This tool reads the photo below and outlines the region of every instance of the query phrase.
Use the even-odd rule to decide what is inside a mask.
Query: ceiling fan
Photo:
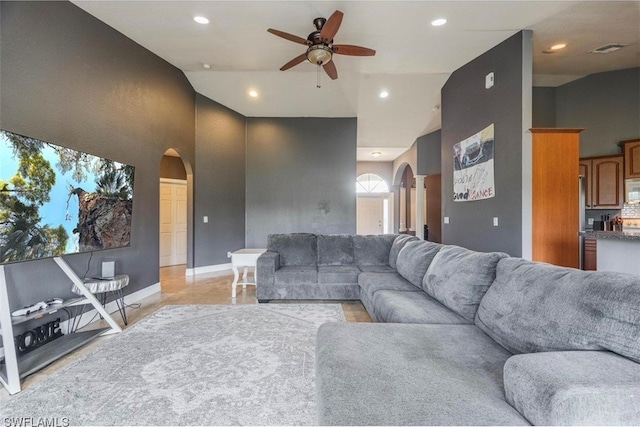
[[[296,57],[281,67],[280,70],[284,71],[293,67],[307,60],[318,67],[322,66],[329,77],[334,80],[338,78],[337,70],[332,59],[334,54],[348,55],[353,56],[375,56],[376,50],[358,46],[342,44],[333,44],[333,39],[340,27],[343,17],[343,13],[337,10],[327,19],[321,17],[313,20],[316,31],[310,33],[306,39],[281,31],[270,28],[266,31],[293,42],[308,46],[306,52]]]

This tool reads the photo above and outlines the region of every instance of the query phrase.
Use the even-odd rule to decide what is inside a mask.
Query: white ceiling
[[[197,92],[249,117],[358,117],[358,160],[393,160],[420,136],[440,128],[440,90],[450,73],[522,29],[534,29],[534,81],[539,85],[555,86],[588,74],[640,65],[640,2],[565,1],[249,1],[117,1],[83,0],[74,3],[183,71]],[[318,16],[328,17],[336,8],[344,12],[342,26],[334,39],[336,43],[360,45],[378,50],[375,57],[334,56],[339,78],[333,82],[322,72],[320,89],[316,88],[317,70],[311,63],[305,62],[285,72],[277,71],[281,66],[304,51],[305,47],[267,33],[267,28],[274,28],[306,38],[314,29],[311,21]],[[628,43],[628,47],[608,55],[585,54],[589,50],[611,42]],[[567,49],[549,55],[540,52],[560,41],[568,43]],[[430,20],[446,17],[449,23],[442,27],[431,27]],[[197,15],[207,16],[211,22],[207,25],[196,24],[192,18]],[[385,100],[377,97],[382,88],[391,94]],[[257,99],[247,96],[250,88],[259,92]],[[376,159],[371,157],[372,151],[382,151],[383,155]],[[204,69],[203,63],[212,64],[210,69]]]

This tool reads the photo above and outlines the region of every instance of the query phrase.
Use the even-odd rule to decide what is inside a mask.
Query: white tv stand
[[[122,332],[121,328],[108,313],[92,293],[88,291],[83,282],[61,257],[53,257],[56,263],[81,293],[81,297],[68,300],[61,304],[24,316],[12,317],[9,303],[7,285],[4,266],[0,265],[0,333],[4,349],[4,362],[0,367],[0,381],[11,395],[21,391],[21,379],[39,370],[60,358],[102,335]],[[18,355],[14,343],[14,325],[51,314],[66,307],[91,304],[111,327],[71,333],[62,336],[23,355]]]

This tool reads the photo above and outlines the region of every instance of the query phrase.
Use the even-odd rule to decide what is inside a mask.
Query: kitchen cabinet
[[[625,179],[640,178],[640,139],[634,139],[636,140],[621,141],[619,145],[623,148],[624,156],[624,175]]]
[[[592,271],[597,271],[597,238],[584,238],[584,249],[583,270]]]
[[[587,209],[622,209],[624,202],[623,172],[624,164],[624,157],[621,155],[614,155],[580,159],[579,166],[579,174],[585,177],[586,188],[585,203]]]
[[[531,128],[532,139],[532,259],[558,265],[579,268],[580,242],[578,234],[579,228],[579,182],[578,178],[579,144],[579,134],[583,129]]]

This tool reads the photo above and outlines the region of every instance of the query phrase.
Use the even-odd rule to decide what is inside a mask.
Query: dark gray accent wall
[[[0,2],[1,17],[0,86],[2,90],[0,102],[0,127],[15,132],[133,165],[136,169],[135,181],[131,247],[95,252],[88,275],[96,275],[102,257],[114,257],[117,263],[117,272],[130,274],[131,281],[125,292],[130,293],[158,282],[158,240],[159,168],[163,153],[171,147],[179,151],[187,163],[194,164],[194,149],[195,93],[182,72],[69,2]],[[7,265],[9,283],[12,288],[10,306],[20,307],[55,295],[69,297],[70,283],[50,259]],[[75,271],[82,276],[87,268],[89,254],[64,256]]]
[[[198,171],[195,177],[195,200],[194,239],[195,267],[228,263],[227,252],[243,248],[245,244],[245,178],[246,146],[245,139],[246,121],[245,117],[197,93],[196,98],[196,155]],[[208,216],[209,222],[203,223],[203,216]]]
[[[441,130],[437,130],[426,135],[422,136],[417,139],[417,175],[429,175],[441,173]]]
[[[532,123],[533,127],[556,127],[556,88],[552,87],[534,87],[533,90],[532,115]]]
[[[594,74],[566,84],[556,88],[556,122],[558,127],[581,127],[586,129],[580,134],[580,156],[584,157],[615,154],[621,153],[616,143],[623,140],[634,139],[640,137],[640,68],[632,68],[623,70]]]
[[[523,137],[531,122],[523,123],[523,105],[530,102],[531,84],[529,80],[529,100],[522,98],[526,97],[523,83],[525,75],[531,78],[531,32],[523,30],[452,73],[442,90],[442,215],[450,217],[450,224],[442,224],[442,243],[460,245],[471,249],[483,251],[502,251],[514,256],[522,256],[522,226],[523,180],[522,175]],[[484,129],[491,123],[495,123],[495,179],[496,197],[489,199],[467,202],[453,202],[453,145]],[[495,72],[495,86],[485,90],[485,76],[491,72]],[[500,227],[494,227],[492,219],[499,216]]]
[[[355,190],[356,168],[356,144],[357,120],[353,118],[247,118],[246,247],[265,247],[268,233],[308,232],[321,234],[342,233],[356,233],[356,199]]]

